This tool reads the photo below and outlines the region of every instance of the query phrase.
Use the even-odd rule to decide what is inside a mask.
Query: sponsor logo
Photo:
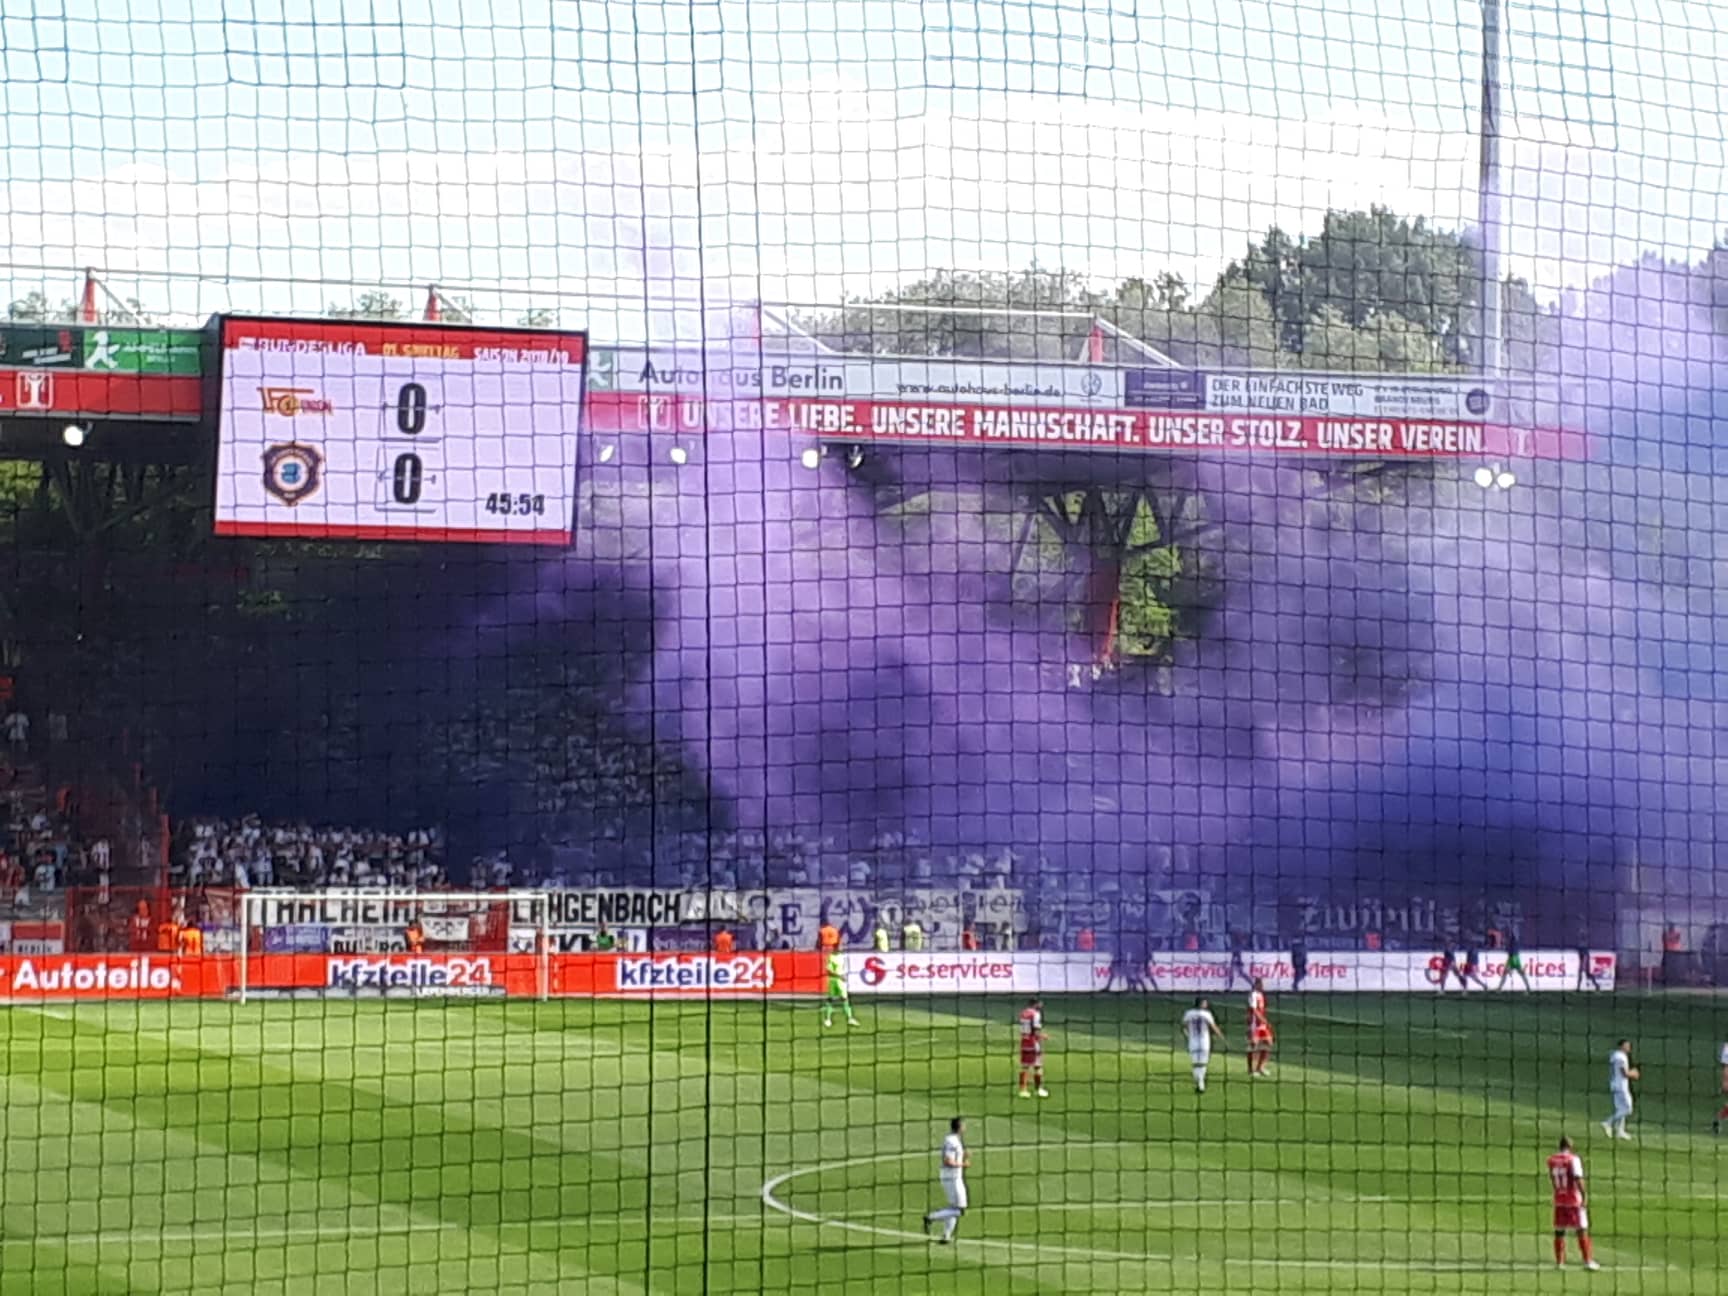
[[[1205,376],[1198,371],[1166,369],[1162,370],[1130,370],[1125,374],[1124,403],[1128,408],[1142,408],[1173,411],[1200,411],[1207,408]]]
[[[96,991],[121,992],[166,991],[180,988],[181,983],[170,967],[146,956],[117,963],[104,962],[81,966],[68,959],[52,962],[42,962],[26,957],[17,966],[9,985],[5,984],[5,970],[0,967],[0,992],[33,992],[40,993]]]
[[[1468,412],[1473,415],[1480,416],[1487,414],[1491,404],[1490,394],[1484,389],[1477,388],[1468,392],[1465,398],[1465,405]]]
[[[865,974],[866,984],[879,984],[890,976],[899,981],[934,981],[984,984],[1014,981],[1015,963],[1011,960],[959,956],[900,960],[890,966],[877,959],[867,960]],[[882,964],[877,981],[867,980],[870,963]]]
[[[288,417],[294,417],[301,414],[328,414],[334,411],[334,404],[325,398],[315,395],[312,388],[260,387],[259,391],[265,413]]]
[[[310,446],[291,443],[270,446],[263,454],[263,483],[267,492],[288,506],[293,507],[316,493],[321,484],[322,455]]]
[[[104,329],[96,331],[89,336],[85,365],[87,369],[114,370],[119,368],[119,346],[112,342],[109,331]]]
[[[331,958],[327,964],[326,986],[337,989],[407,989],[417,991],[439,991],[470,987],[489,987],[493,984],[491,961],[485,958],[435,960],[426,958]]]
[[[664,989],[685,990],[768,990],[775,984],[771,959],[759,956],[744,956],[732,958],[698,957],[625,957],[616,958],[616,986],[619,991]]]
[[[16,376],[16,407],[21,410],[48,410],[53,408],[55,387],[52,373],[32,371],[20,371]]]
[[[880,985],[887,978],[887,969],[883,960],[877,957],[868,957],[860,973],[860,978],[865,985],[872,986]]]
[[[1105,385],[1103,377],[1095,371],[1089,371],[1083,381],[1082,389],[1085,396],[1090,399],[1097,399],[1103,391]]]

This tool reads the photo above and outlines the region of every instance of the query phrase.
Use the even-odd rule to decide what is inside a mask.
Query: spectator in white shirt
[[[12,710],[0,723],[0,728],[3,728],[7,740],[15,749],[21,749],[27,746],[30,727],[30,719],[22,710]]]

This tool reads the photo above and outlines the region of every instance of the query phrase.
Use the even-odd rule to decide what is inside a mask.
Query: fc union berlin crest
[[[267,492],[289,506],[294,506],[316,493],[321,484],[322,455],[310,446],[290,443],[270,446],[262,456],[264,465],[263,482]]]

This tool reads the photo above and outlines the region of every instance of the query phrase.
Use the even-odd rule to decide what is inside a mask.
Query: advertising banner
[[[383,954],[369,955],[263,955],[250,961],[247,971],[248,990],[316,990],[360,996],[443,997],[534,997],[540,992],[542,960],[533,954]],[[552,996],[695,997],[819,994],[824,987],[821,957],[813,952],[719,956],[703,954],[554,954],[546,963]],[[221,960],[229,966],[226,985],[237,987],[237,969],[231,960]]]
[[[1262,978],[1269,993],[1295,990],[1295,971],[1286,954],[1247,954],[1234,966],[1230,954],[1155,953],[1142,969],[1093,954],[1026,952],[1022,953],[903,953],[846,955],[849,989],[858,994],[1081,993],[1132,988],[1175,994],[1246,992],[1252,978]],[[1441,992],[1442,955],[1418,952],[1312,954],[1299,989],[1303,992]],[[1523,953],[1523,969],[1532,991],[1570,991],[1591,983],[1581,976],[1575,951],[1541,950]],[[1593,988],[1615,988],[1616,955],[1605,951],[1591,953],[1589,973],[1597,979]],[[1488,987],[1499,986],[1507,955],[1485,951],[1477,975]],[[1524,990],[1524,980],[1514,971],[1506,988]],[[1448,991],[1465,988],[1456,973],[1448,975]],[[1483,985],[1471,980],[1467,992],[1480,993]]]
[[[199,376],[202,372],[203,335],[199,332],[158,329],[126,329],[92,328],[84,331],[82,367],[93,370],[125,373]]]
[[[44,325],[6,325],[0,328],[0,366],[33,367],[74,367],[80,365],[83,355],[83,330],[68,326]]]
[[[745,360],[629,349],[595,351],[589,386],[589,428],[596,432],[661,432],[699,436],[710,430],[761,429],[842,441],[1153,453],[1189,451],[1408,458],[1492,455],[1574,457],[1587,452],[1583,436],[1532,425],[1530,393],[1522,388],[1491,388],[1475,377],[1123,368],[1115,365],[799,353]]]
[[[208,997],[223,994],[226,972],[234,961],[225,958],[183,959],[166,955],[31,955],[14,953],[0,957],[0,1000]]]
[[[1109,973],[1109,962],[1090,955],[1033,952],[1021,953],[887,953],[846,955],[848,988],[853,992],[884,994],[1085,993],[1103,988]]]
[[[246,982],[249,993],[403,998],[536,997],[545,975],[552,996],[698,999],[761,996],[818,996],[824,991],[823,959],[812,951],[723,955],[672,953],[574,954],[378,954],[262,953],[248,958]],[[847,983],[854,994],[935,995],[1096,993],[1133,987],[1177,995],[1246,993],[1249,977],[1261,976],[1274,994],[1292,992],[1295,972],[1283,956],[1249,956],[1235,969],[1228,956],[1157,954],[1137,976],[1105,957],[1074,953],[965,953],[846,954]],[[236,956],[10,954],[0,955],[0,1000],[221,997],[239,989],[240,962]],[[1483,993],[1478,982],[1461,991],[1455,975],[1441,988],[1441,956],[1416,953],[1354,953],[1311,958],[1300,992]],[[1590,953],[1594,985],[1582,977],[1574,951],[1538,950],[1522,956],[1531,991],[1613,990],[1617,961],[1611,952]],[[1478,976],[1490,987],[1499,985],[1505,955],[1486,955]],[[1524,984],[1515,972],[1507,988],[1522,991]]]

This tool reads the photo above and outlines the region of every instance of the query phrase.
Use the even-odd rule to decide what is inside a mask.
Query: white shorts
[[[1633,1097],[1629,1088],[1612,1087],[1610,1092],[1615,1114],[1630,1114],[1633,1110]]]
[[[1191,1065],[1202,1066],[1209,1064],[1212,1049],[1208,1047],[1202,1049],[1190,1048]]]
[[[951,1177],[944,1175],[940,1180],[947,1203],[950,1207],[962,1210],[967,1209],[968,1203],[967,1189],[963,1177],[957,1176]]]

